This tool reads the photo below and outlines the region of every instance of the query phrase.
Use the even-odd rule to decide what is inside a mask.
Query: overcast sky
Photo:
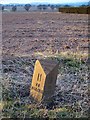
[[[0,0],[1,5],[2,4],[15,3],[26,3],[39,2],[43,3],[44,2],[57,3],[67,3],[80,2],[89,2],[89,0]]]

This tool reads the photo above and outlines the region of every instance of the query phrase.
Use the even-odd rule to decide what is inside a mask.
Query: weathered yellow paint
[[[46,75],[39,61],[37,60],[35,64],[34,72],[32,80],[31,88],[30,92],[32,96],[33,97],[39,101],[41,100],[43,96],[43,92],[44,88]],[[41,78],[42,76],[41,80],[39,79],[38,79],[38,75],[42,75]]]
[[[47,99],[47,98],[52,96],[55,90],[56,81],[58,72],[58,63],[54,61],[46,60],[37,60],[35,64],[33,76],[31,85],[30,92],[31,95],[35,100],[40,101],[44,98],[44,100]]]

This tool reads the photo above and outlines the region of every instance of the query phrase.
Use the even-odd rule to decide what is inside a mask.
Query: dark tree
[[[44,11],[45,9],[46,11],[47,7],[46,5],[42,5]]]
[[[24,7],[26,11],[30,11],[29,10],[31,6],[30,4],[26,4]]]
[[[57,9],[61,7],[61,5],[56,5],[56,7]]]
[[[4,11],[4,6],[2,6],[2,11]]]
[[[90,5],[82,5],[79,7],[88,7]]]
[[[17,9],[17,7],[15,6],[14,7],[13,5],[12,10],[14,13]]]
[[[50,6],[53,11],[55,7],[54,5],[53,5]]]
[[[50,4],[46,5],[49,7],[50,7]]]
[[[42,10],[42,5],[38,5],[37,8],[40,10]]]
[[[70,5],[64,5],[64,7],[70,7]]]

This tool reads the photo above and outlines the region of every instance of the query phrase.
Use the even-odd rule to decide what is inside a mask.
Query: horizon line
[[[30,2],[32,3],[26,2],[28,3],[0,3],[1,4],[36,4],[34,3],[41,4],[73,4],[77,3],[75,4],[80,3],[88,3],[89,5],[89,2],[70,2],[66,3],[68,2],[64,3],[58,3],[46,2]]]

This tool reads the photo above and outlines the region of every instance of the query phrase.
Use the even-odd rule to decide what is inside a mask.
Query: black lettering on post
[[[38,84],[38,87],[40,87],[40,84]]]
[[[38,86],[38,83],[36,83],[36,86]]]
[[[38,74],[37,81],[41,81],[42,75],[43,74]]]
[[[37,82],[39,79],[39,75],[38,73]]]
[[[40,76],[40,80],[41,82],[42,75],[41,73]]]

